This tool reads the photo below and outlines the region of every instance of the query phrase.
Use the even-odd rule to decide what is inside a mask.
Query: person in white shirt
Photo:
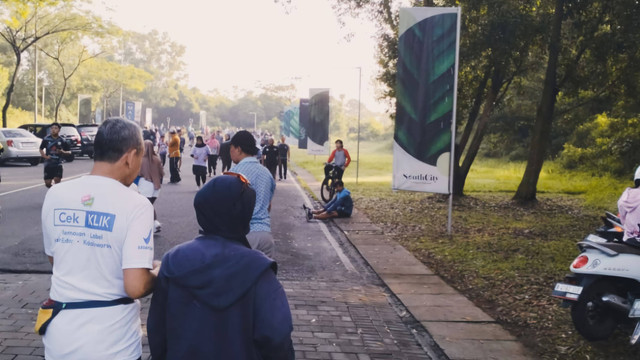
[[[154,262],[153,219],[153,207],[147,199],[129,188],[139,172],[144,151],[140,127],[134,123],[120,118],[111,118],[103,122],[96,135],[94,143],[94,165],[89,175],[59,184],[48,191],[42,209],[42,226],[45,252],[53,266],[50,293],[50,300],[67,303],[80,303],[90,301],[112,302],[117,299],[129,300],[129,304],[83,309],[63,309],[50,323],[43,337],[46,359],[53,360],[61,359],[70,360],[77,359],[132,360],[139,359],[142,353],[141,338],[140,303],[136,299],[148,295],[153,289],[160,262]]]
[[[210,150],[208,146],[207,147],[203,141],[202,136],[197,136],[196,143],[195,147],[193,147],[190,155],[194,160],[192,171],[195,176],[196,184],[199,190],[202,184],[202,187],[206,181],[207,169],[207,160],[210,154]]]

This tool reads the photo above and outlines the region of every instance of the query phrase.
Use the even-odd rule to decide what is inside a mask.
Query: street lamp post
[[[359,157],[360,137],[360,133],[361,111],[361,87],[362,69],[361,67],[357,67],[359,71],[359,80],[358,103],[358,122],[357,145],[357,152],[356,157],[357,155],[356,164],[356,184],[358,184],[359,170]]]
[[[43,120],[45,119],[45,89],[47,85],[47,83],[45,82],[43,82],[42,89],[42,112],[41,112]]]
[[[38,54],[37,45],[34,45],[34,102],[35,100],[34,107],[34,117],[35,123],[38,123]]]
[[[254,115],[254,132],[258,133],[257,132],[257,113],[255,112],[251,112],[249,113]]]

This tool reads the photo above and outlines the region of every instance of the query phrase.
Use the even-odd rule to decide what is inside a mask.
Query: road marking
[[[0,196],[3,196],[30,189],[42,186],[44,186],[44,183],[40,183],[40,184],[30,186],[14,190],[2,193],[0,193]],[[90,173],[85,173],[67,178],[64,179],[67,180],[68,180],[79,177],[89,174]]]
[[[325,236],[335,251],[345,267],[349,271],[356,272],[355,268],[351,262],[341,249],[340,246],[336,240],[330,233],[326,225],[321,221],[317,223],[320,227]],[[293,182],[301,195],[304,199],[305,204],[310,208],[313,208],[313,204],[311,202],[309,198],[297,181],[293,181]]]

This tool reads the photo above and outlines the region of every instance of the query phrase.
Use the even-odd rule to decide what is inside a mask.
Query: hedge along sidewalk
[[[429,333],[450,359],[535,359],[522,344],[492,318],[476,306],[469,300],[447,284],[402,246],[384,234],[383,230],[371,222],[362,212],[358,211],[357,203],[351,218],[332,219],[335,223],[387,286]],[[304,169],[292,164],[296,176],[305,182],[316,197],[320,200],[320,182]]]

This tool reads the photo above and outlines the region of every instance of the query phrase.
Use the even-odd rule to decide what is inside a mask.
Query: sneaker
[[[162,225],[159,221],[155,220],[154,223],[155,227],[155,231],[153,232],[157,233],[161,231],[161,225]]]
[[[309,221],[313,219],[313,215],[310,209],[306,209],[307,211],[307,221]]]

